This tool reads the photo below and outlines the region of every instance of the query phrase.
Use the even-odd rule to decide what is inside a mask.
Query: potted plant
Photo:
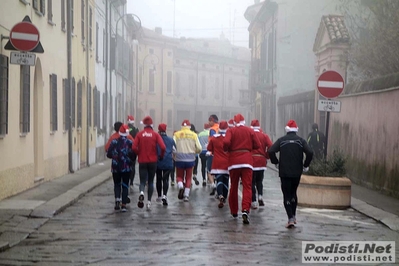
[[[345,209],[351,206],[351,181],[345,176],[346,172],[345,165],[346,159],[341,150],[334,150],[327,158],[315,159],[311,162],[308,172],[303,174],[302,175],[299,187],[297,192],[298,198],[298,205],[303,206],[316,208]]]

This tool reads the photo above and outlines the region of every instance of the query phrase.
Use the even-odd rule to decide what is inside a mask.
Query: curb
[[[395,231],[399,232],[399,217],[396,215],[385,211],[375,207],[365,202],[358,199],[352,197],[351,200],[351,208],[383,224],[392,230]]]
[[[356,211],[365,215],[388,227],[391,230],[399,232],[399,216],[396,215],[385,211],[371,205],[361,200],[351,197],[351,205],[350,207]],[[268,169],[270,169],[276,172],[279,170],[274,167],[268,167]]]
[[[21,226],[20,228],[16,228],[12,231],[6,232],[1,235],[2,239],[0,242],[0,253],[18,244],[22,241],[30,236],[30,234],[38,229],[54,216],[60,213],[68,207],[76,202],[88,193],[97,187],[110,179],[110,171],[106,170],[98,175],[91,178],[83,182],[62,194],[42,204],[34,209],[30,214],[26,222],[26,226]]]

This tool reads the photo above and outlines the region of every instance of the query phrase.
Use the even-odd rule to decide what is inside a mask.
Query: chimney
[[[162,28],[160,27],[155,27],[155,32],[161,35],[162,35]]]

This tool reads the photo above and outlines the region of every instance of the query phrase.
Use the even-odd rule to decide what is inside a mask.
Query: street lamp
[[[115,72],[116,75],[116,72],[122,70],[121,76],[125,76],[126,79],[129,75],[129,72],[125,72],[128,71],[133,71],[133,69],[129,69],[130,63],[128,63],[127,67],[122,66],[122,67],[119,66],[121,60],[123,63],[125,50],[125,45],[124,45],[120,48],[118,48],[118,27],[119,23],[123,18],[127,18],[128,25],[127,25],[130,29],[130,34],[132,35],[141,29],[141,21],[139,17],[137,15],[129,13],[124,13],[126,14],[123,14],[117,19],[115,27],[115,42],[114,61],[113,63]],[[122,27],[122,31],[121,35],[123,40],[122,44],[125,44],[124,43],[124,32]],[[110,75],[110,82],[112,88],[112,75]],[[111,88],[110,92],[111,98],[112,96],[112,90]],[[132,60],[132,58],[128,58],[128,60]],[[110,71],[112,71],[112,67],[111,65]],[[133,93],[130,94],[133,95]],[[125,24],[126,25],[126,21]]]

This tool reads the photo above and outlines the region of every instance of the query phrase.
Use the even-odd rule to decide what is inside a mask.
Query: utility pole
[[[69,92],[69,112],[68,117],[69,115],[68,128],[68,156],[69,172],[74,174],[73,165],[73,148],[72,115],[73,115],[72,104],[73,99],[72,96],[72,18],[72,13],[71,15],[72,5],[71,0],[67,0],[67,73]]]
[[[173,37],[176,38],[175,26],[176,14],[176,0],[173,0],[174,4],[173,20]]]

